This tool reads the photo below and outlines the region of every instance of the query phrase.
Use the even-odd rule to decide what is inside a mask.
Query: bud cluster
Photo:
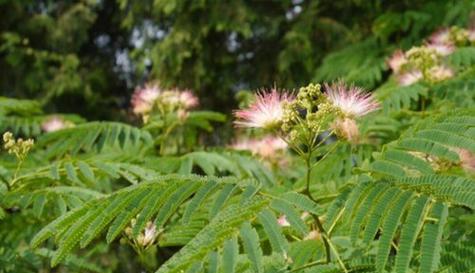
[[[7,132],[3,134],[4,147],[8,152],[10,154],[14,154],[17,158],[18,160],[23,161],[34,144],[34,140],[32,139],[23,140],[22,138],[15,139],[12,133],[11,132]]]

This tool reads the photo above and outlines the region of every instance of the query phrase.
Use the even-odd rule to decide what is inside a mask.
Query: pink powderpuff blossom
[[[270,91],[264,91],[256,94],[254,102],[246,109],[235,111],[234,115],[238,120],[235,121],[235,125],[241,127],[256,128],[271,129],[278,125],[282,121],[284,112],[284,103],[289,102],[293,100],[293,96],[285,92],[280,94],[275,88]]]
[[[399,75],[398,78],[398,83],[402,86],[408,86],[413,84],[417,82],[423,78],[423,75],[421,71],[419,70],[411,70]]]
[[[442,44],[436,43],[430,43],[426,45],[428,49],[429,48],[432,49],[438,54],[442,56],[446,56],[451,54],[455,51],[455,47],[453,44],[447,43]]]
[[[154,102],[156,101],[162,92],[158,85],[154,84],[148,84],[143,87],[137,87],[133,93],[131,101],[132,109],[135,114],[145,114],[149,112],[153,107]]]
[[[444,44],[451,43],[451,39],[450,30],[449,28],[442,28],[433,33],[429,38],[429,41],[434,44]]]
[[[46,132],[52,132],[60,130],[65,128],[68,127],[67,123],[61,118],[57,116],[54,116],[44,121],[41,125],[42,130]]]
[[[371,94],[366,92],[361,88],[354,86],[347,87],[343,82],[338,82],[331,85],[325,84],[325,94],[329,100],[335,107],[339,108],[345,117],[361,117],[369,113],[379,109],[379,104]]]
[[[387,61],[388,66],[392,69],[394,73],[398,73],[403,65],[407,63],[407,59],[403,51],[399,50],[398,50],[393,53],[393,54]]]
[[[181,91],[179,94],[179,100],[182,105],[187,109],[193,108],[199,105],[199,101],[197,97],[190,91],[188,90],[184,90],[186,91]]]

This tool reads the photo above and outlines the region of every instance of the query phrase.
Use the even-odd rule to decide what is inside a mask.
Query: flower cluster
[[[285,138],[290,142],[296,144],[303,143],[311,146],[319,134],[332,128],[339,135],[351,141],[358,139],[358,129],[356,123],[356,119],[378,109],[379,105],[372,96],[360,88],[352,86],[347,86],[341,82],[330,85],[325,85],[325,93],[320,84],[313,84],[300,88],[296,97],[285,92],[281,93],[274,89],[269,92],[260,93],[256,95],[256,100],[249,108],[234,112],[237,119],[235,123],[239,126],[253,128],[260,128],[274,131]]]
[[[439,30],[432,34],[422,46],[412,48],[406,52],[398,50],[388,59],[387,63],[396,76],[401,86],[407,86],[422,80],[432,83],[443,81],[453,77],[455,72],[444,64],[444,58],[454,52],[457,47],[475,44],[475,29],[465,29],[456,27],[444,28]]]
[[[4,147],[8,152],[10,154],[14,154],[17,158],[18,160],[23,161],[34,144],[34,140],[32,139],[23,140],[22,138],[15,139],[12,133],[11,132],[7,132],[3,134]]]
[[[443,56],[450,54],[453,50],[448,46],[432,44],[428,44],[423,46],[411,48],[409,51],[405,52],[398,50],[393,55],[388,61],[388,65],[394,72],[400,85],[405,86],[411,85],[419,81],[424,80],[428,82],[439,82],[453,77],[454,73],[450,68],[443,64]]]
[[[137,87],[135,90],[131,100],[132,109],[135,114],[140,115],[147,121],[148,117],[153,111],[157,111],[162,114],[173,112],[181,113],[181,116],[186,116],[186,111],[197,106],[199,103],[198,99],[190,90],[169,89],[169,90],[160,88],[158,84],[152,83],[146,85],[143,87]]]

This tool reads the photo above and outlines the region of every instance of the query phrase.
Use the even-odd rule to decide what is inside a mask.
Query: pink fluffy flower
[[[451,43],[450,30],[449,28],[442,28],[433,33],[429,38],[430,42],[436,44],[444,44]]]
[[[179,93],[179,100],[182,105],[187,109],[189,109],[198,106],[199,102],[198,98],[191,92],[191,91],[187,90]]]
[[[421,71],[417,70],[410,70],[412,71],[408,71],[398,76],[398,81],[401,86],[408,86],[413,84],[417,82],[423,78],[423,75]]]
[[[432,49],[438,54],[442,56],[446,56],[451,54],[455,51],[455,47],[453,44],[447,43],[442,44],[436,43],[430,43],[426,45],[428,48]]]
[[[256,94],[255,100],[253,104],[251,104],[249,108],[242,110],[235,111],[234,115],[238,119],[234,124],[240,127],[259,128],[270,129],[280,124],[282,120],[284,112],[283,106],[285,102],[290,101],[294,98],[287,93],[279,93],[276,89],[272,89],[270,92],[263,92]]]
[[[399,72],[402,66],[407,63],[407,59],[404,54],[403,51],[399,50],[398,50],[393,53],[393,54],[387,61],[388,66],[396,73]]]
[[[358,87],[353,86],[347,87],[343,82],[339,82],[331,85],[325,84],[325,94],[332,104],[336,107],[340,109],[343,114],[347,117],[361,117],[365,115],[378,109],[379,108],[379,104],[371,94],[366,92],[362,89]]]
[[[132,96],[131,102],[133,111],[136,114],[144,114],[148,112],[152,109],[154,103],[157,99],[161,93],[161,89],[155,84],[148,84],[143,87],[137,87],[134,92]]]
[[[453,77],[455,75],[454,74],[453,70],[447,67],[443,66],[436,66],[432,68],[429,71],[431,79],[437,82],[440,81],[446,80]]]
[[[66,128],[67,126],[66,122],[61,118],[57,116],[54,116],[44,121],[41,125],[42,130],[46,132],[52,132]]]

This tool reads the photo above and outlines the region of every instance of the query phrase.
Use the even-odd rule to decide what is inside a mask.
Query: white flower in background
[[[245,139],[237,141],[230,146],[232,149],[239,150],[249,150],[254,154],[259,156],[265,159],[271,159],[275,157],[277,153],[286,149],[288,145],[285,141],[280,138],[271,136],[267,136],[262,139],[258,140],[254,139]]]
[[[63,129],[69,127],[69,123],[68,125],[61,117],[56,116],[52,116],[52,117],[44,121],[41,125],[42,130],[46,132],[52,132]]]

